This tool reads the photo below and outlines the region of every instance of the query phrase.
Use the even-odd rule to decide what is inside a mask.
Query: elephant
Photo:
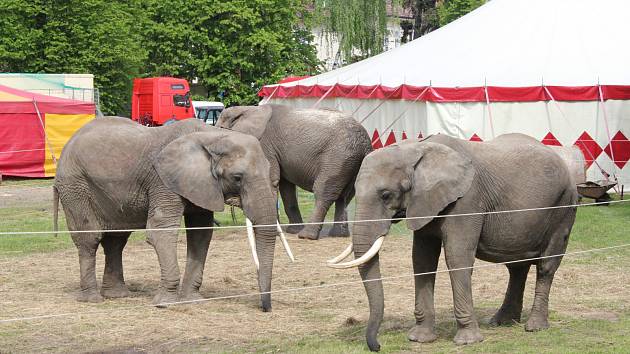
[[[586,182],[587,166],[586,160],[584,154],[580,148],[576,146],[556,146],[550,145],[549,148],[550,148],[561,157],[566,164],[573,179],[574,184],[578,184]]]
[[[352,234],[352,244],[339,256],[329,261],[329,266],[336,268],[358,267],[368,298],[370,313],[366,334],[369,350],[381,349],[376,336],[383,317],[384,299],[378,252],[394,219],[406,218],[407,227],[413,231],[412,259],[415,285],[415,325],[408,333],[410,341],[429,342],[436,340],[434,298],[435,273],[443,245],[452,286],[457,330],[454,340],[456,344],[468,344],[483,341],[473,310],[471,275],[475,258],[490,262],[508,262],[509,284],[502,305],[489,322],[493,325],[503,325],[520,321],[524,288],[530,266],[535,264],[537,272],[534,303],[525,328],[528,332],[548,328],[548,300],[553,277],[561,261],[560,255],[565,252],[576,212],[577,192],[565,163],[556,153],[533,138],[520,134],[505,134],[485,143],[465,141],[440,134],[423,139],[410,140],[375,151],[364,159],[356,180],[356,211]],[[512,210],[548,207],[552,208],[519,212],[493,213]],[[354,250],[355,260],[339,263]],[[517,261],[537,257],[549,257],[521,262]],[[360,222],[360,220],[378,220],[373,222]]]
[[[153,300],[154,304],[164,304],[180,300],[194,300],[202,298],[198,291],[202,282],[204,266],[211,238],[214,212],[222,211],[227,200],[237,202],[255,225],[267,225],[255,228],[256,253],[260,263],[258,282],[263,312],[272,310],[270,293],[275,242],[278,232],[276,227],[277,209],[269,178],[269,166],[258,140],[245,134],[208,126],[196,119],[182,120],[167,126],[149,128],[120,117],[106,117],[94,120],[82,127],[67,143],[58,162],[54,186],[54,218],[57,231],[58,201],[62,203],[71,237],[78,250],[80,269],[80,291],[76,300],[86,302],[101,302],[104,298],[119,298],[129,294],[123,275],[122,252],[131,232],[123,230],[147,228],[147,242],[156,250],[161,272],[159,289]],[[182,214],[186,226],[199,229],[187,229],[187,263],[181,286],[176,247]],[[95,270],[95,254],[100,243],[105,251],[105,266],[100,294],[97,290]],[[117,230],[110,232],[97,230]]]
[[[217,122],[217,126],[249,134],[259,139],[270,165],[270,177],[273,184],[278,185],[286,213],[291,224],[302,224],[303,222],[296,196],[296,185],[315,194],[315,208],[307,226],[291,225],[286,230],[291,233],[298,233],[299,238],[318,239],[322,228],[321,223],[333,202],[335,203],[335,223],[330,231],[330,236],[349,236],[347,224],[343,223],[347,218],[346,208],[354,195],[354,182],[363,158],[372,150],[371,141],[366,129],[352,117],[341,112],[328,109],[295,109],[282,105],[267,104],[259,106],[243,106],[231,107],[223,111]]]

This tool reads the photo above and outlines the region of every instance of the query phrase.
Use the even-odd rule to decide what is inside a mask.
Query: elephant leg
[[[335,202],[335,212],[334,221],[339,223],[335,223],[330,231],[330,236],[343,237],[350,236],[349,225],[345,223],[348,219],[347,212],[347,207],[350,201],[354,195],[354,185],[349,183],[346,187],[339,198]]]
[[[344,197],[341,197],[335,201],[335,208],[334,221],[336,222],[332,227],[329,233],[329,236],[336,237],[346,237],[350,235],[348,229],[348,224],[343,222],[347,221],[346,201]]]
[[[182,300],[189,301],[203,299],[199,292],[199,289],[202,283],[205,264],[209,246],[213,233],[213,229],[202,229],[198,230],[186,230],[187,238],[187,256],[186,267],[181,288]],[[186,227],[208,227],[212,226],[213,214],[212,212],[203,211],[192,214],[185,214],[184,217]]]
[[[96,253],[103,234],[99,232],[81,233],[76,233],[72,231],[91,230],[96,230],[100,229],[99,225],[95,222],[96,218],[91,215],[86,215],[87,209],[83,210],[79,216],[75,211],[64,208],[71,237],[78,251],[80,270],[80,290],[76,297],[77,301],[84,302],[91,302],[95,303],[103,301],[103,297],[98,293],[95,268],[96,262]],[[77,222],[78,219],[83,222]]]
[[[343,186],[339,186],[338,177],[324,170],[319,174],[325,177],[318,177],[314,183],[313,190],[315,197],[315,206],[312,214],[309,220],[310,225],[305,225],[304,229],[298,234],[298,238],[318,239],[323,225],[321,224],[324,220],[329,209],[333,202],[339,198],[343,190]]]
[[[101,241],[102,246],[105,254],[105,264],[101,294],[104,298],[117,298],[126,297],[130,295],[129,291],[124,281],[122,257],[123,250],[127,242],[131,232],[122,232],[120,233],[106,233]]]
[[[296,191],[296,186],[292,183],[282,178],[279,183],[279,188],[283,203],[285,212],[291,224],[302,224],[303,220],[299,208]],[[293,234],[299,233],[304,227],[303,225],[294,225],[286,227],[286,232]]]
[[[332,204],[333,200],[323,199],[318,198],[317,193],[315,196],[315,205],[312,216],[309,221],[314,224],[305,225],[303,229],[299,232],[298,237],[301,238],[305,238],[315,240],[319,238],[319,234],[323,225],[320,223],[323,222],[328,210]]]
[[[80,281],[80,291],[77,297],[77,301],[84,302],[103,302],[103,297],[97,292],[97,287],[95,267],[96,261],[96,254],[101,237],[101,233],[82,233],[75,237],[73,233],[73,240],[78,249],[81,276]]]
[[[523,303],[523,295],[528,273],[530,268],[530,264],[520,264],[516,263],[507,266],[510,276],[508,286],[502,306],[500,308],[492,318],[489,323],[493,326],[505,325],[509,325],[520,322]]]
[[[459,345],[470,344],[483,341],[483,337],[480,332],[477,319],[474,314],[473,308],[472,287],[471,283],[472,269],[475,259],[475,255],[481,229],[482,221],[481,217],[468,217],[464,218],[455,218],[445,221],[445,234],[444,245],[445,257],[449,272],[453,294],[454,312],[458,327],[454,340],[455,344]]]
[[[414,276],[415,288],[415,309],[414,313],[416,321],[415,326],[409,331],[408,336],[409,340],[419,342],[431,342],[437,340],[437,335],[435,331],[434,287],[436,274],[428,274]],[[414,234],[412,255],[414,274],[432,272],[436,271],[441,250],[441,239],[430,235],[421,235],[417,230]]]
[[[548,319],[548,306],[550,290],[555,273],[561,262],[562,256],[537,260],[536,267],[537,271],[534,300],[530,316],[525,326],[525,331],[537,331],[549,328]],[[551,238],[550,244],[541,256],[551,256],[565,253],[569,235],[573,221],[574,216],[564,219],[570,219],[570,223],[566,222],[557,229]]]
[[[178,288],[180,277],[180,273],[177,258],[177,252],[178,230],[152,230],[147,232],[147,242],[154,247],[157,254],[160,267],[160,283],[158,291],[153,299],[153,303],[157,305],[178,301]],[[183,213],[183,205],[166,207],[162,206],[150,210],[147,226],[148,229],[171,229],[180,227],[181,216]],[[172,216],[174,213],[177,217]]]

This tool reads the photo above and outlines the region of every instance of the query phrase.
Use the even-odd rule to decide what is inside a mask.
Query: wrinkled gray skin
[[[279,187],[285,210],[291,224],[304,223],[297,203],[296,186],[314,193],[315,197],[315,206],[309,222],[318,223],[323,221],[330,206],[335,203],[335,221],[347,221],[346,207],[354,195],[354,180],[364,157],[372,150],[370,138],[367,132],[355,119],[338,111],[323,109],[293,109],[284,105],[270,105],[232,107],[223,111],[218,121],[217,126],[253,135],[259,139],[266,157],[270,163],[270,177],[274,186]],[[289,227],[287,231],[291,233],[297,233],[300,238],[318,239],[322,224]],[[347,224],[335,224],[330,232],[330,236],[349,236]]]
[[[574,184],[578,184],[586,182],[587,166],[585,157],[581,149],[575,145],[573,146],[547,146],[560,156],[567,165],[571,176],[573,180]]]
[[[225,199],[239,197],[244,211],[254,224],[275,225],[277,218],[275,201],[269,182],[269,167],[257,140],[244,134],[207,126],[196,119],[185,120],[160,128],[148,128],[124,118],[109,117],[95,120],[81,128],[66,145],[57,166],[55,190],[62,203],[74,243],[78,249],[81,275],[78,301],[99,302],[105,297],[112,298],[127,296],[129,292],[124,282],[122,262],[122,252],[130,232],[78,233],[71,231],[110,229],[165,228],[178,228],[183,214],[186,227],[211,227],[214,212],[223,210]],[[201,298],[199,291],[212,230],[187,230],[187,255],[186,270],[179,290],[180,274],[177,261],[177,230],[161,231],[147,231],[147,241],[157,252],[161,273],[160,287],[152,302],[157,304]],[[255,231],[260,270],[258,274],[260,292],[270,292],[275,241],[277,234],[275,227],[257,227]],[[100,243],[105,251],[105,267],[101,292],[97,291],[95,271],[95,254]],[[261,296],[263,311],[271,310],[270,294]]]
[[[402,216],[415,217],[543,207],[576,204],[577,194],[566,166],[557,154],[534,139],[520,134],[507,134],[486,143],[470,142],[441,135],[432,136],[422,141],[410,141],[377,150],[365,158],[356,181],[356,220],[389,218]],[[476,258],[491,262],[503,262],[564,253],[576,213],[575,207],[540,211],[444,218],[407,219],[407,225],[414,233],[412,258],[415,274],[436,271],[442,245],[448,269],[472,267]],[[510,277],[503,304],[490,321],[493,325],[510,324],[521,319],[523,292],[529,268],[533,264],[537,269],[535,297],[531,313],[525,327],[528,332],[547,328],[549,292],[554,274],[562,259],[558,257],[507,265]],[[458,329],[454,340],[458,345],[483,341],[474,313],[471,288],[471,270],[449,272],[453,289],[454,309]],[[415,312],[416,324],[409,332],[408,339],[419,342],[436,341],[434,301],[434,275],[415,276]],[[366,335],[369,349],[379,351],[377,332],[383,317],[383,289],[381,281],[363,283],[369,299],[370,315]],[[363,255],[378,237],[388,234],[391,223],[386,221],[378,223],[357,223],[352,230],[355,258]],[[381,278],[378,255],[359,267],[362,280]]]

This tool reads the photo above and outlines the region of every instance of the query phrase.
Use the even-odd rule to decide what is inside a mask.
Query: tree
[[[139,24],[136,19],[141,18],[142,14],[137,6],[139,1],[85,0],[57,0],[48,2],[47,22],[43,29],[47,36],[44,45],[45,62],[42,68],[44,72],[95,73],[95,86],[99,88],[101,93],[101,110],[109,114],[128,112],[131,93],[132,78],[139,76],[147,55],[143,45],[143,40]]]
[[[417,38],[430,32],[440,27],[436,5],[436,0],[404,0],[403,6],[410,9],[413,15],[414,20],[412,24],[405,22],[401,23],[402,28],[407,32],[413,29],[413,39]],[[407,38],[406,33],[402,38]]]
[[[43,51],[40,45],[44,34],[43,29],[46,18],[46,14],[43,10],[42,1],[37,0],[33,1],[21,0],[4,0],[0,2],[0,34],[0,71],[4,72],[37,71],[43,64]]]
[[[257,102],[256,92],[265,84],[273,83],[286,76],[317,73],[319,63],[312,42],[312,36],[304,24],[308,15],[304,10],[303,0],[237,0],[233,1],[207,0],[182,0],[166,5],[160,0],[148,0],[149,19],[145,41],[149,50],[149,64],[144,75],[176,75],[190,80],[197,78],[201,84],[207,88],[212,98],[223,92],[226,104],[251,104]]]
[[[388,5],[393,9],[401,4],[401,0],[312,0],[316,16],[313,23],[322,27],[330,40],[338,40],[342,57],[348,62],[352,61],[354,56],[367,57],[381,53],[384,47],[383,43],[387,37],[387,11]]]
[[[453,21],[477,8],[482,5],[487,1],[485,0],[446,0],[438,7],[439,23],[441,27]]]
[[[91,73],[95,75],[95,85],[101,91],[101,110],[109,114],[128,112],[130,97],[131,79],[138,75],[146,57],[146,52],[143,48],[141,34],[136,21],[142,14],[138,12],[138,1],[110,0],[54,0],[46,1],[4,0],[0,6],[3,15],[0,20],[0,66],[3,71],[50,73]]]

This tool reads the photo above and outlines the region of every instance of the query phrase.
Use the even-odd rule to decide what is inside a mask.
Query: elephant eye
[[[235,182],[240,183],[242,179],[242,174],[238,173],[236,175],[235,173],[232,177]]]
[[[392,194],[390,191],[385,190],[381,192],[381,198],[383,201],[387,201],[391,198]]]

